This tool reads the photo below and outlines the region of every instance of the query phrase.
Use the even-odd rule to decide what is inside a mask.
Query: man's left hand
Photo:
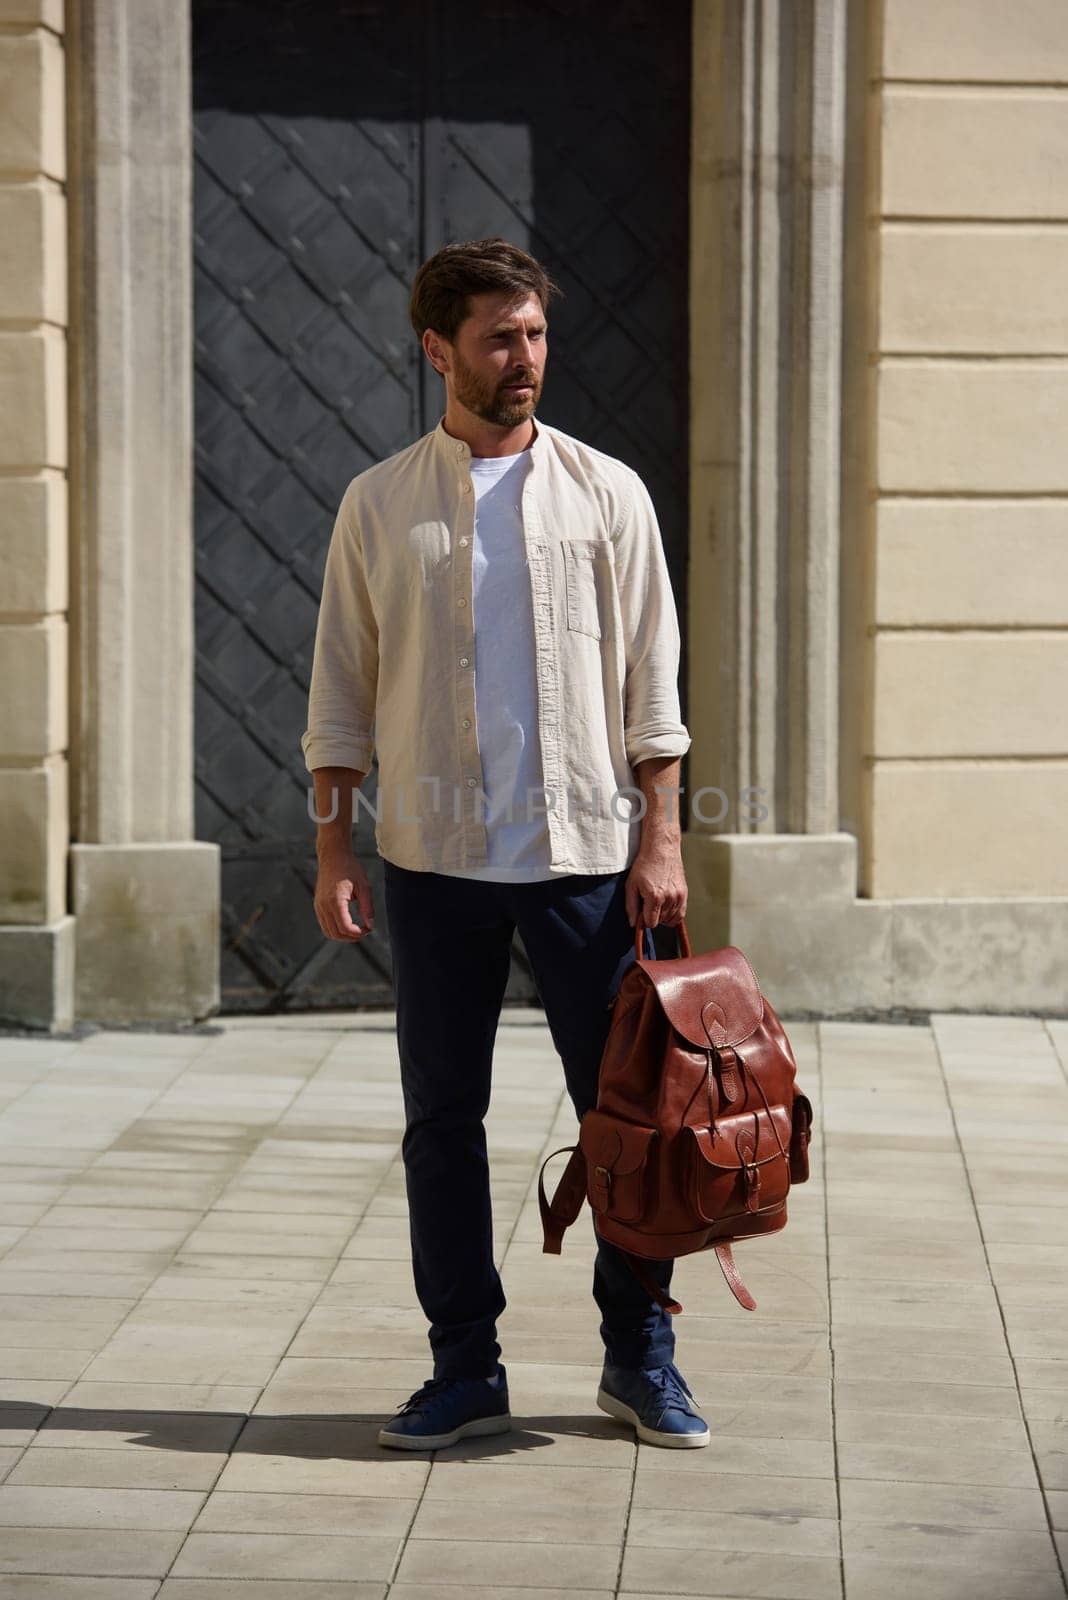
[[[688,892],[679,846],[673,843],[655,844],[640,848],[633,862],[626,881],[625,900],[627,914],[631,927],[635,926],[639,908],[646,927],[652,928],[658,925],[678,926],[684,918],[687,906]]]

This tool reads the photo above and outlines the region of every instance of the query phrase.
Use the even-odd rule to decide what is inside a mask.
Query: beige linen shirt
[[[379,854],[403,868],[440,871],[486,865],[485,806],[475,704],[475,622],[471,600],[475,507],[468,444],[444,431],[444,418],[417,442],[355,476],[343,495],[330,541],[314,650],[307,728],[301,741],[306,767],[342,766],[366,772],[378,756],[378,791],[373,801],[360,792],[355,803],[372,811]],[[642,479],[626,464],[539,420],[521,505],[534,631],[539,735],[544,789],[531,802],[545,813],[553,873],[607,873],[629,866],[638,848],[643,800],[633,768],[646,758],[683,756],[691,739],[679,716],[679,626],[655,510]]]

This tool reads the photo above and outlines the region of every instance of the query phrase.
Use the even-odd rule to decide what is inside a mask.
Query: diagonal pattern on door
[[[285,0],[266,8],[246,0],[196,0],[194,26],[197,701],[196,705],[197,836],[220,842],[223,862],[223,1009],[261,1011],[390,1003],[388,929],[354,949],[323,940],[312,911],[316,859],[300,745],[323,564],[336,506],[350,477],[433,427],[443,406],[442,386],[423,358],[406,318],[409,285],[420,260],[448,239],[500,233],[538,254],[566,291],[551,309],[550,362],[541,415],[633,464],[651,486],[683,615],[686,559],[689,6],[490,3]],[[371,813],[362,812],[356,847],[383,906]],[[507,1001],[538,998],[518,936]],[[372,808],[377,790],[373,771],[364,788]]]

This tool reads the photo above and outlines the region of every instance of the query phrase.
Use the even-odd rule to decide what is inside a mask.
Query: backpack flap
[[[672,1027],[698,1049],[706,1051],[710,1044],[721,1050],[741,1043],[756,1031],[764,1017],[764,1001],[755,974],[745,956],[736,947],[725,947],[719,950],[673,960],[640,962]]]

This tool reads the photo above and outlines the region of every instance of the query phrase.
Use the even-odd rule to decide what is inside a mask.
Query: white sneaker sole
[[[429,1450],[447,1447],[465,1437],[499,1434],[510,1430],[512,1425],[510,1413],[496,1416],[472,1420],[446,1433],[436,1435],[408,1436],[389,1432],[386,1428],[381,1429],[377,1440],[383,1446],[405,1450]]]
[[[604,1390],[599,1388],[597,1402],[600,1409],[613,1417],[630,1423],[635,1427],[639,1440],[655,1445],[670,1448],[697,1448],[707,1445],[711,1438],[707,1426],[703,1433],[673,1434],[656,1431],[643,1424],[633,1409]]]

